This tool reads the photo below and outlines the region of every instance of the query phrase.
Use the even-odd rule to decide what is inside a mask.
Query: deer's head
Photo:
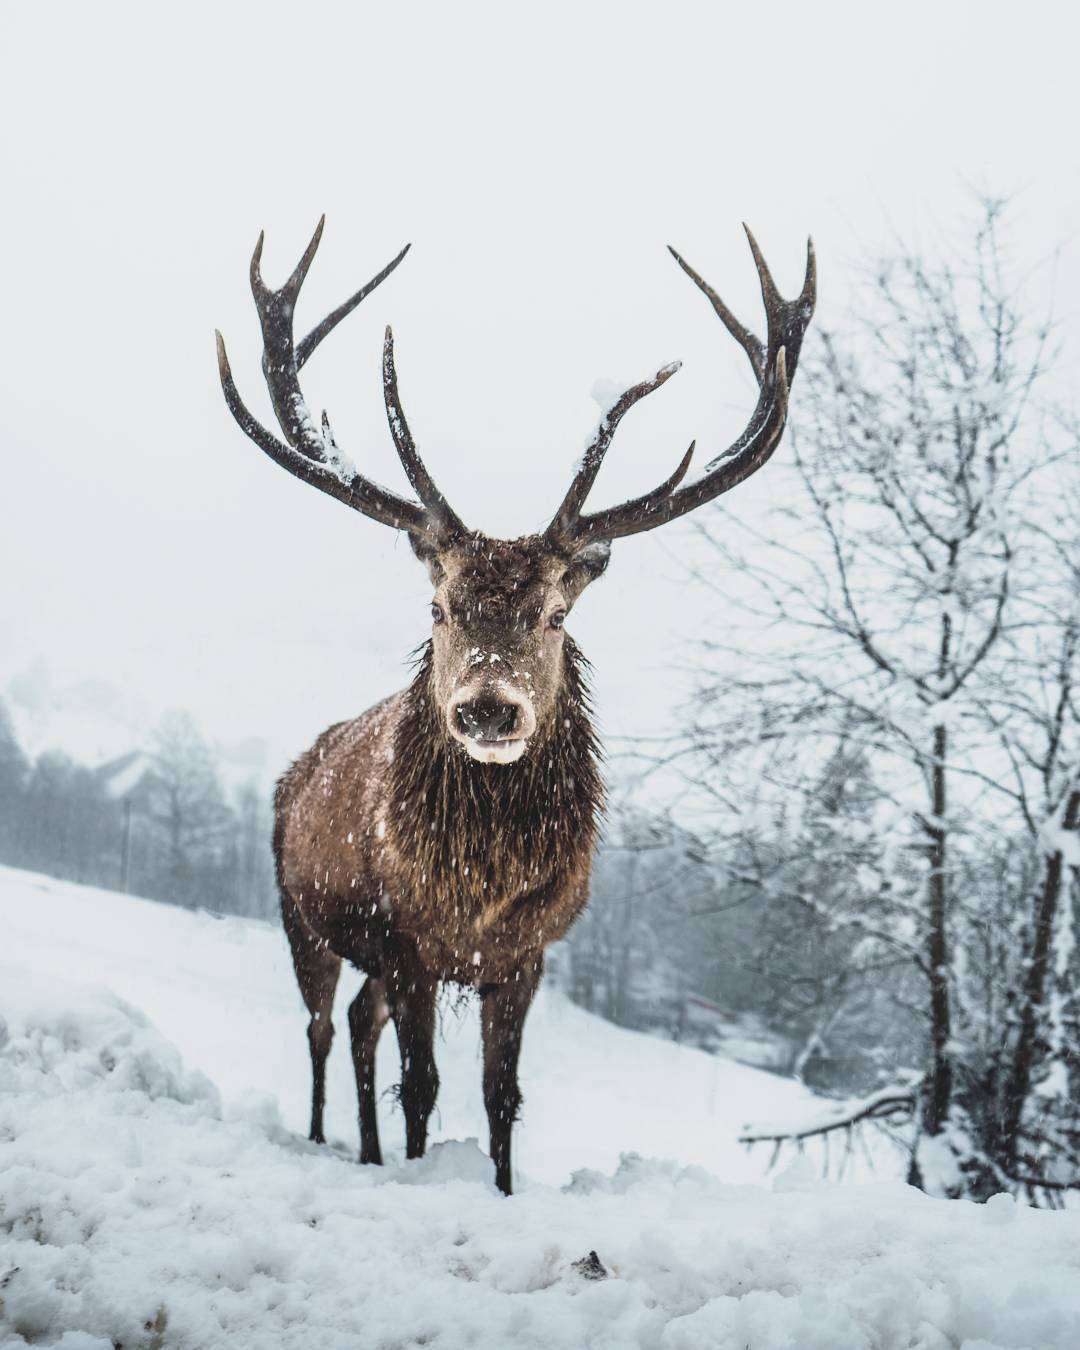
[[[431,692],[449,735],[480,762],[510,764],[521,757],[534,735],[552,733],[564,665],[564,620],[583,589],[606,570],[612,540],[660,526],[730,490],[764,465],[778,445],[786,420],[789,385],[815,302],[815,263],[809,243],[803,289],[793,302],[781,298],[753,236],[747,233],[759,276],[767,320],[767,339],[762,343],[732,315],[720,298],[673,249],[675,259],[708,298],[717,314],[747,354],[759,387],[759,398],[742,435],[689,483],[684,483],[695,446],[691,445],[669,479],[641,497],[589,515],[582,510],[620,419],[638,400],[657,389],[679,368],[676,362],[623,393],[607,410],[557,513],[543,532],[509,542],[469,531],[439,491],[417,452],[399,400],[391,330],[386,330],[383,358],[384,396],[394,444],[417,500],[399,496],[363,476],[336,443],[325,412],[319,426],[310,415],[298,382],[299,371],[323,338],[399,265],[409,247],[296,345],[293,332],[295,303],[322,236],[323,220],[291,277],[279,291],[270,290],[260,278],[261,234],[251,262],[251,284],[264,336],[263,370],[284,441],[265,429],[246,408],[235,387],[221,335],[217,334],[219,371],[227,403],[238,424],[271,458],[298,477],[373,519],[408,533],[414,551],[428,569],[433,588]]]

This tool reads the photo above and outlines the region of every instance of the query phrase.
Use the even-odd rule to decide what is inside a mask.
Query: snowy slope
[[[288,1128],[306,1134],[311,1101],[306,1022],[283,933],[276,926],[249,920],[221,918],[0,867],[0,958],[44,976],[103,985],[144,1012],[191,1066],[204,1071],[230,1101],[249,1093],[273,1094]],[[757,1179],[767,1163],[766,1149],[750,1156],[733,1139],[740,1125],[759,1116],[782,1119],[818,1100],[790,1080],[610,1025],[543,988],[527,1022],[522,1063],[524,1117],[516,1132],[517,1165],[527,1178],[562,1185],[581,1166],[610,1170],[628,1150],[702,1165],[728,1180]],[[476,1003],[445,995],[436,1054],[442,1082],[432,1138],[487,1137],[480,1084],[479,1031]],[[328,1070],[327,1136],[352,1152],[358,1145],[355,1090],[345,1012],[361,981],[357,972],[343,972],[334,1018],[338,1030]],[[391,1088],[401,1076],[392,1026],[379,1044],[379,1091]],[[403,1118],[388,1094],[379,1110],[384,1146],[404,1151]]]
[[[330,1129],[341,1149],[306,1144],[307,1072],[303,1017],[281,935],[268,926],[204,916],[0,869],[0,1344],[62,1345],[65,1350],[243,1347],[655,1347],[659,1350],[900,1350],[1075,1350],[1080,1344],[1080,1215],[1029,1212],[1002,1196],[984,1206],[932,1201],[894,1181],[831,1187],[799,1165],[762,1187],[763,1156],[743,1154],[732,1136],[748,1116],[785,1117],[807,1102],[798,1087],[763,1073],[609,1027],[547,993],[526,1028],[520,1193],[507,1201],[492,1188],[489,1163],[469,1137],[483,1134],[474,1014],[444,1016],[440,1142],[422,1162],[400,1162],[400,1118],[385,1101],[381,1120],[392,1157],[386,1169],[356,1167],[351,1075],[341,1035],[330,1080]],[[589,1281],[573,1265],[595,1249],[609,1278]],[[379,1066],[384,1085],[396,1081],[392,1033]]]

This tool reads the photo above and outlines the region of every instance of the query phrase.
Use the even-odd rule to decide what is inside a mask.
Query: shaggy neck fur
[[[568,636],[564,644],[564,670],[554,715],[538,728],[522,759],[511,765],[478,764],[450,736],[431,696],[431,647],[428,643],[407,697],[396,735],[391,776],[391,807],[388,816],[400,852],[418,890],[487,905],[529,893],[569,876],[591,853],[604,800],[598,764],[599,748],[592,725],[585,659]]]

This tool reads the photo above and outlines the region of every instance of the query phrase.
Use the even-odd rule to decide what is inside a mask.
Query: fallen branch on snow
[[[915,1108],[919,1084],[907,1086],[890,1086],[858,1100],[840,1104],[834,1109],[798,1126],[784,1126],[765,1124],[749,1127],[739,1137],[740,1142],[750,1145],[765,1142],[779,1144],[804,1140],[811,1137],[822,1136],[841,1129],[849,1129],[864,1121],[886,1119],[900,1112],[910,1114]]]

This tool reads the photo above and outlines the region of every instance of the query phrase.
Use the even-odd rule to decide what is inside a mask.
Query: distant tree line
[[[32,761],[21,749],[5,706],[0,701],[0,861],[81,883],[126,891],[184,906],[257,917],[276,915],[276,898],[269,844],[271,826],[269,801],[255,783],[246,784],[230,796],[226,793],[212,751],[189,714],[172,713],[163,718],[147,749],[92,768],[77,763],[61,751],[47,751]]]

